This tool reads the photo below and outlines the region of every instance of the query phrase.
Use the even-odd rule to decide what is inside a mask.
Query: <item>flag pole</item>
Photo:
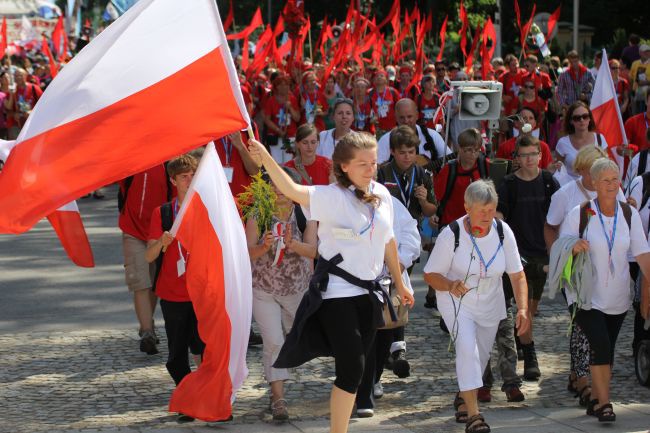
[[[314,61],[312,49],[312,44],[311,25],[311,21],[309,20],[310,25],[308,29],[308,35],[309,49],[310,59],[313,63]]]

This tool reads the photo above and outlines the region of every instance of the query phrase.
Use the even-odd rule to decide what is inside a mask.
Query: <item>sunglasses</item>
[[[580,115],[574,115],[571,117],[574,122],[577,122],[583,120],[588,120],[590,119],[590,115],[587,113]]]

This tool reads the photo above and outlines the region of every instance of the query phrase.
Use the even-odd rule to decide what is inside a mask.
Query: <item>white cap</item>
[[[646,51],[650,51],[650,46],[646,44],[641,44],[639,47],[639,51],[641,52]]]

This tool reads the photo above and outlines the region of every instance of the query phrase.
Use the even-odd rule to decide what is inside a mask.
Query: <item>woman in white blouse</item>
[[[335,128],[319,132],[319,139],[320,144],[317,151],[317,154],[325,157],[331,159],[337,143],[347,134],[351,131],[351,127],[354,120],[354,115],[353,100],[345,98],[341,98],[336,100],[333,107],[333,115]]]
[[[620,181],[618,165],[609,159],[601,158],[594,163],[591,169],[591,174],[598,197],[588,203],[591,211],[581,239],[576,242],[573,248],[573,255],[584,252],[589,254],[593,268],[593,276],[594,282],[591,297],[583,306],[579,305],[575,318],[577,323],[581,327],[589,342],[591,354],[590,367],[592,382],[591,400],[587,409],[587,414],[597,416],[600,422],[614,422],[616,417],[609,399],[611,375],[611,367],[614,357],[614,349],[618,334],[626,314],[631,305],[628,251],[634,256],[644,274],[650,275],[650,250],[638,212],[632,207],[629,226],[625,218],[623,207],[630,206],[617,199],[620,186]],[[577,206],[569,213],[561,230],[560,236],[578,236],[579,231],[581,207]],[[576,303],[573,295],[567,291],[567,301],[570,305]]]
[[[483,384],[482,375],[488,361],[500,320],[506,318],[505,300],[502,285],[502,274],[507,273],[512,284],[518,308],[516,324],[519,334],[525,333],[530,325],[527,309],[527,285],[514,234],[507,224],[495,219],[498,198],[492,181],[479,180],[470,184],[464,195],[466,215],[456,221],[458,230],[457,244],[453,222],[441,232],[424,270],[424,279],[431,287],[435,288],[438,308],[455,344],[457,378],[460,391],[454,403],[457,422],[466,422],[466,432],[490,432],[489,428],[479,411],[476,392]]]
[[[389,301],[377,281],[386,263],[403,304],[413,305],[413,297],[402,280],[393,228],[393,211],[391,195],[384,186],[374,181],[376,173],[377,146],[375,138],[369,134],[353,132],[346,135],[337,145],[332,156],[334,174],[338,182],[325,186],[307,186],[295,184],[257,140],[249,140],[249,150],[254,160],[265,167],[274,183],[282,193],[302,206],[308,220],[318,221],[319,259],[308,290],[297,311],[295,321],[275,364],[274,368],[289,368],[298,366],[318,356],[334,356],[336,376],[330,399],[330,431],[334,433],[346,432],[367,356],[377,328],[383,325],[382,302]]]
[[[607,150],[608,145],[603,135],[595,132],[596,128],[595,122],[590,108],[583,101],[575,101],[568,109],[564,118],[564,131],[567,135],[559,139],[555,149],[557,160],[563,162],[567,170],[568,175],[573,179],[577,179],[579,175],[573,168],[575,159],[577,154],[582,147],[590,145],[594,145]]]

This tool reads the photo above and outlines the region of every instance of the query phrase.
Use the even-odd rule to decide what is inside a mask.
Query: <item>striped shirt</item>
[[[564,106],[568,106],[579,100],[582,94],[585,94],[588,100],[590,100],[592,95],[595,82],[594,76],[587,69],[578,80],[574,80],[571,75],[569,69],[561,74],[558,79],[557,93],[560,104]]]

